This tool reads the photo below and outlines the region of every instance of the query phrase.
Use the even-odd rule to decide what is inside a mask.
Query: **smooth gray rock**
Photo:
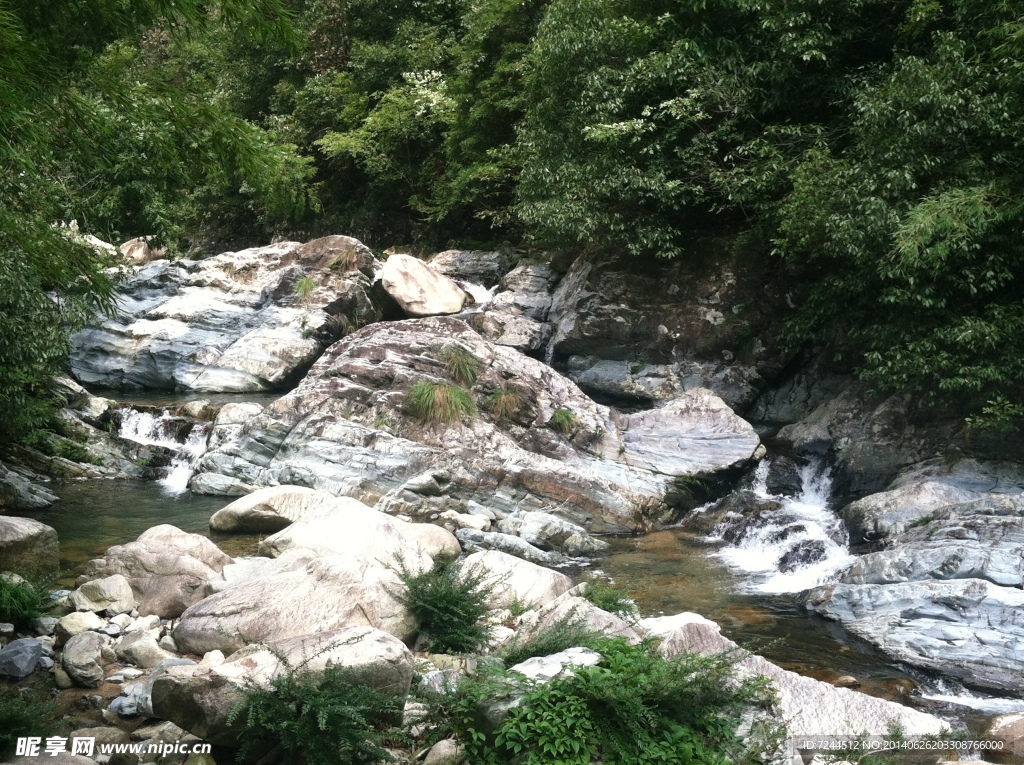
[[[33,672],[43,655],[41,640],[27,638],[22,638],[11,642],[7,646],[0,650],[0,676],[12,679],[21,679],[28,676]]]
[[[172,658],[170,654],[159,646],[157,641],[148,631],[137,631],[126,634],[116,646],[117,658],[141,668],[149,668],[157,666],[166,659]]]
[[[101,651],[107,645],[109,638],[96,632],[86,632],[73,637],[65,644],[61,658],[61,666],[68,675],[77,685],[88,688],[99,687],[104,678],[102,666]]]
[[[116,574],[106,577],[87,581],[70,594],[69,598],[73,606],[79,611],[102,612],[109,616],[130,612],[136,608],[137,604],[131,586],[126,578],[120,574]]]
[[[12,469],[0,462],[0,509],[6,511],[33,510],[48,507],[58,500],[57,496],[25,475],[22,471]]]
[[[840,621],[846,629],[875,645],[895,660],[956,677],[969,686],[1017,694],[1024,693],[1024,592],[1017,588],[1002,587],[979,579],[960,579],[948,581],[918,581],[883,585],[867,584],[838,584],[812,590],[806,603],[809,609],[826,617]]]
[[[501,532],[517,536],[530,544],[543,550],[555,550],[571,556],[597,552],[608,547],[607,543],[589,536],[585,528],[552,514],[534,511],[514,513],[497,522],[497,527]]]
[[[72,613],[60,618],[56,623],[55,632],[58,638],[65,642],[75,635],[90,631],[99,630],[104,626],[103,620],[92,611],[81,611]]]
[[[342,331],[338,316],[361,316],[363,321],[378,319],[381,313],[370,298],[370,281],[359,269],[369,270],[373,255],[358,241],[345,237],[327,237],[304,244],[288,242],[223,254],[199,261],[157,260],[131,270],[117,288],[119,315],[98,320],[72,336],[71,369],[77,379],[86,384],[116,388],[146,388],[232,392],[259,391],[281,386],[311,363]],[[297,295],[296,285],[303,276],[314,280],[316,287],[309,295]]]
[[[465,280],[487,287],[494,287],[512,266],[512,254],[502,250],[486,251],[447,250],[432,256],[429,260],[430,267],[439,273],[457,280]]]
[[[573,587],[572,579],[561,573],[496,550],[474,552],[464,559],[463,572],[481,575],[488,588],[488,600],[493,608],[504,608],[515,602],[529,607],[549,603]]]
[[[557,553],[545,551],[516,536],[499,532],[485,532],[470,528],[461,528],[456,531],[455,535],[466,552],[475,552],[485,550],[498,550],[538,565],[547,566],[554,566],[563,565],[568,562],[567,558]]]
[[[39,571],[54,571],[58,568],[59,550],[57,532],[53,528],[33,519],[0,515],[0,571],[12,571],[16,573],[27,574]]]

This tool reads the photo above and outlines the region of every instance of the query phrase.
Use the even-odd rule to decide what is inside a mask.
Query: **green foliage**
[[[477,379],[479,368],[479,362],[473,354],[460,346],[452,344],[443,347],[439,352],[439,356],[449,377],[458,384],[467,388],[472,388]]]
[[[636,618],[638,614],[638,608],[628,592],[607,582],[596,580],[589,580],[583,597],[599,608],[627,619]]]
[[[526,399],[522,392],[508,385],[504,385],[493,393],[487,396],[485,403],[488,410],[500,421],[512,421],[521,412],[526,403]]]
[[[572,410],[565,408],[560,408],[553,414],[548,423],[548,427],[564,435],[571,435],[579,426],[579,421],[577,416]]]
[[[461,388],[427,381],[423,381],[413,385],[406,395],[404,405],[406,412],[424,422],[437,422],[449,424],[459,421],[466,417],[473,417],[476,413],[476,407],[468,392]]]
[[[726,655],[707,657],[688,655],[673,659],[663,659],[650,643],[633,647],[622,641],[604,641],[598,648],[605,658],[595,667],[576,667],[569,677],[534,685],[509,673],[466,679],[448,703],[450,725],[466,748],[469,761],[481,763],[521,763],[532,765],[555,762],[576,765],[603,762],[631,765],[663,763],[754,763],[777,743],[778,731],[757,731],[748,745],[735,732],[744,709],[768,702],[767,684],[760,680],[732,680],[733,657]],[[492,736],[478,729],[476,710],[501,695],[523,695]]]
[[[471,653],[486,641],[490,631],[484,621],[488,613],[487,597],[493,584],[483,571],[466,570],[458,561],[448,561],[438,558],[430,570],[420,573],[411,573],[402,560],[398,561],[398,572],[406,589],[394,594],[417,619],[421,633],[429,642],[430,650],[437,653]]]
[[[14,753],[18,737],[37,736],[44,737],[48,735],[55,721],[56,707],[52,701],[46,699],[36,691],[26,692],[12,685],[3,682],[0,686],[0,757],[11,757]]]
[[[547,628],[524,639],[517,634],[502,647],[499,654],[506,666],[510,667],[537,656],[547,656],[574,647],[596,647],[603,639],[601,635],[587,627],[581,620],[571,615],[569,617],[559,620]]]
[[[29,626],[32,620],[46,614],[52,603],[49,593],[49,587],[56,577],[31,576],[29,577],[19,577],[20,581],[7,577],[0,577],[0,621],[12,623],[20,629]]]
[[[229,716],[229,723],[241,722],[244,727],[237,759],[240,763],[279,746],[286,761],[306,763],[310,765],[355,765],[389,760],[389,756],[383,746],[391,736],[387,728],[387,722],[401,715],[404,700],[378,691],[355,678],[343,667],[329,665],[322,674],[310,671],[304,664],[289,666],[265,687],[251,682],[242,688],[243,699]]]
[[[294,294],[296,299],[303,305],[308,307],[311,301],[312,296],[318,286],[316,280],[307,275],[303,275],[296,281]]]

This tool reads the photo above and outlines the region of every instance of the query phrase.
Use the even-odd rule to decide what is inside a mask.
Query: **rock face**
[[[469,298],[468,294],[452,280],[435,270],[425,263],[409,255],[393,254],[388,259],[379,275],[381,284],[408,317],[419,317],[454,314],[460,312]]]
[[[943,673],[960,679],[968,686],[1024,695],[1024,592],[1016,588],[1001,587],[975,578],[949,581],[923,581],[884,585],[839,584],[813,590],[808,601],[808,608],[827,617],[840,620],[848,630],[879,647],[895,660]]]
[[[885,736],[895,723],[909,736],[938,734],[948,729],[946,723],[934,716],[897,704],[799,675],[781,668],[758,656],[745,655],[737,645],[720,634],[718,625],[695,614],[685,613],[672,616],[642,620],[641,624],[648,636],[660,639],[659,650],[668,658],[688,653],[715,654],[731,651],[736,658],[738,668],[747,673],[768,678],[777,692],[777,717],[786,721],[788,735],[793,737],[810,736],[839,736],[856,737],[867,731],[868,735]]]
[[[133,270],[118,289],[120,316],[93,323],[72,337],[71,369],[75,377],[85,384],[115,388],[143,388],[230,392],[257,391],[281,387],[307,368],[343,331],[345,322],[376,320],[381,313],[369,296],[372,255],[366,247],[349,237],[328,237],[303,244],[289,242],[224,254],[201,261],[156,260]]]
[[[516,601],[525,605],[542,605],[550,602],[573,587],[573,581],[566,575],[496,550],[489,550],[471,554],[464,560],[463,570],[469,573],[482,575],[488,584],[490,604],[495,608],[503,608]]]
[[[334,556],[315,559],[301,569],[281,572],[241,582],[205,599],[185,611],[173,633],[175,642],[182,652],[202,655],[212,650],[222,650],[226,655],[255,642],[271,641],[356,626],[374,627],[394,635],[403,641],[413,638],[417,628],[415,620],[391,593],[400,591],[403,586],[395,570],[367,558]]]
[[[0,515],[0,571],[9,571],[25,574],[37,571],[56,571],[59,561],[59,547],[57,533],[53,528],[32,519]]]
[[[555,360],[569,362],[571,375],[589,392],[642,403],[672,398],[693,387],[709,388],[735,408],[751,404],[760,389],[780,372],[790,357],[776,349],[771,330],[780,312],[777,298],[766,286],[767,279],[754,263],[737,264],[718,242],[705,242],[709,256],[645,266],[632,259],[581,257],[574,263],[556,288],[548,317],[555,328],[549,344]],[[603,360],[620,363],[585,374]]]
[[[884,491],[849,504],[840,512],[857,539],[884,545],[883,549],[860,556],[842,576],[841,583],[809,592],[808,608],[842,622],[846,628],[877,646],[897,660],[951,675],[978,687],[1020,693],[1024,690],[1024,620],[1021,616],[1024,550],[1024,468],[1013,463],[964,460],[949,465],[933,459],[905,471]]]
[[[328,665],[343,667],[351,682],[401,696],[408,693],[413,672],[412,654],[400,640],[378,630],[361,627],[295,637],[241,650],[216,666],[185,665],[167,668],[153,683],[152,700],[154,714],[169,720],[205,740],[218,745],[236,746],[242,723],[228,724],[228,716],[242,698],[239,688],[247,684],[266,685],[283,670],[280,657],[285,657],[290,665],[314,674],[322,674]]]
[[[193,490],[204,493],[241,493],[265,486],[296,484],[354,497],[389,513],[423,517],[452,510],[463,514],[471,501],[506,514],[518,511],[553,512],[591,531],[623,531],[647,527],[673,513],[664,499],[676,476],[728,471],[748,462],[759,444],[754,430],[707,391],[691,391],[658,412],[619,416],[590,400],[573,384],[547,366],[506,347],[487,342],[462,321],[454,318],[430,318],[369,326],[332,346],[296,390],[278,400],[244,425],[237,438],[207,453],[191,483]],[[423,423],[404,409],[405,391],[418,382],[452,385],[439,350],[454,345],[475,357],[479,372],[472,393],[480,415],[450,425]],[[511,417],[498,417],[491,403],[499,393],[516,401]],[[572,413],[566,433],[557,432],[548,422],[562,409]]]
[[[0,511],[11,511],[41,509],[51,505],[59,498],[51,492],[35,483],[20,471],[12,469],[0,462]]]
[[[210,593],[209,581],[217,576],[232,559],[221,551],[208,539],[197,534],[190,534],[170,525],[160,525],[147,530],[135,542],[111,547],[102,559],[91,560],[87,565],[85,573],[78,579],[80,583],[120,574],[126,578],[137,600],[140,615],[154,614],[167,618],[179,616],[184,610]]]

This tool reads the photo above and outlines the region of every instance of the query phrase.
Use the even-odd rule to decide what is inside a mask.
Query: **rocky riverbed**
[[[404,697],[416,674],[451,670],[452,660],[416,652],[418,625],[398,599],[394,560],[423,571],[439,556],[458,556],[500,584],[492,593],[493,641],[483,655],[571,612],[605,635],[660,639],[663,652],[717,652],[733,646],[701,607],[629,622],[586,601],[572,576],[606,553],[608,534],[644,534],[681,523],[689,538],[750,578],[730,584],[781,595],[878,649],[894,665],[989,695],[1024,698],[1024,535],[1024,469],[982,436],[967,444],[954,421],[924,414],[905,398],[876,399],[840,371],[783,350],[774,340],[773,300],[724,261],[698,269],[679,264],[634,280],[613,260],[523,257],[515,253],[446,251],[427,261],[397,252],[382,261],[353,238],[330,237],[305,244],[287,242],[193,262],[154,261],[132,269],[121,289],[123,312],[73,337],[72,372],[80,383],[130,389],[174,388],[213,396],[168,406],[117,403],[64,379],[64,427],[49,451],[20,447],[0,469],[0,569],[17,574],[58,567],[58,534],[45,523],[45,509],[61,491],[50,479],[161,480],[166,496],[209,496],[209,533],[157,522],[80,567],[73,589],[55,601],[55,617],[1,631],[0,672],[17,683],[52,683],[77,698],[61,726],[102,726],[113,739],[205,740],[222,747],[238,744],[229,716],[241,685],[273,678],[284,658],[315,652],[360,672],[367,683]],[[884,733],[893,722],[909,733],[937,733],[964,716],[953,707],[922,704],[936,714],[804,677],[750,655],[742,666],[771,680],[779,696],[773,714],[796,734]],[[461,396],[457,416],[432,417],[409,403],[416,388]],[[279,397],[225,402],[215,394],[275,390]],[[1005,738],[1016,723],[1009,717],[991,723]]]

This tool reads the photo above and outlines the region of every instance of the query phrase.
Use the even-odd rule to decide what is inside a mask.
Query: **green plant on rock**
[[[391,759],[383,746],[396,736],[388,725],[402,712],[404,700],[384,693],[359,681],[346,668],[331,665],[321,674],[310,671],[304,664],[289,666],[282,655],[287,667],[265,687],[252,682],[242,687],[243,699],[231,712],[228,719],[231,724],[240,722],[244,728],[237,760],[244,763],[279,746],[285,761],[315,765],[358,765],[381,762]]]
[[[414,574],[400,557],[395,567],[406,589],[395,593],[396,598],[416,617],[422,634],[429,642],[432,652],[460,654],[473,651],[486,641],[490,631],[484,620],[488,612],[487,597],[493,584],[483,570],[466,570],[460,562],[437,558],[430,570]]]
[[[473,417],[476,413],[476,407],[468,392],[461,388],[427,381],[423,381],[412,386],[406,395],[404,405],[406,412],[424,422],[437,422],[450,424],[467,417]]]
[[[583,597],[597,607],[626,619],[635,618],[638,614],[637,606],[628,592],[607,582],[599,580],[589,580],[587,584]]]
[[[560,408],[553,414],[547,425],[554,430],[564,435],[569,435],[579,427],[579,420],[576,414],[571,410],[567,408]]]
[[[0,622],[12,623],[17,627],[25,627],[34,619],[46,614],[52,602],[49,593],[49,587],[56,578],[52,576],[33,575],[26,578],[10,574],[0,575]]]
[[[575,615],[571,614],[557,621],[546,629],[523,637],[517,634],[503,646],[498,655],[508,668],[534,657],[550,655],[574,647],[596,647],[602,640],[602,635],[588,627]]]
[[[294,292],[296,300],[305,307],[309,307],[312,301],[312,296],[318,286],[317,281],[308,275],[302,275],[296,282]]]
[[[770,702],[769,686],[762,678],[741,680],[733,676],[734,655],[709,656],[687,655],[665,659],[650,642],[633,647],[622,640],[604,640],[595,647],[604,656],[597,666],[575,667],[570,675],[545,683],[533,683],[507,671],[486,673],[464,680],[445,703],[450,729],[466,747],[469,763],[520,763],[524,765],[588,765],[599,762],[620,765],[726,765],[738,765],[758,762],[778,745],[782,731],[774,727],[757,727],[744,740],[736,732],[745,711]],[[520,698],[494,731],[480,730],[480,710],[500,699]]]
[[[487,396],[486,401],[487,408],[498,420],[507,421],[513,420],[522,410],[526,403],[526,399],[522,392],[506,384],[493,393]]]
[[[470,388],[474,385],[478,377],[479,363],[475,356],[467,350],[458,345],[450,344],[443,347],[439,352],[439,356],[449,377],[459,385]]]

